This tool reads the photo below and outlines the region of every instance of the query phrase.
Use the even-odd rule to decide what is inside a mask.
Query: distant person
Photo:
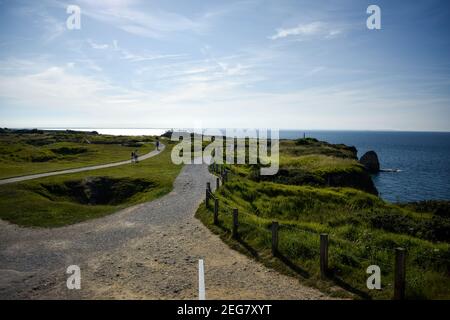
[[[138,163],[138,151],[136,150],[134,151],[135,163]]]
[[[156,147],[157,151],[159,151],[159,147],[160,143],[158,137],[156,140]]]
[[[131,163],[134,163],[135,161],[135,153],[133,150],[131,153]]]

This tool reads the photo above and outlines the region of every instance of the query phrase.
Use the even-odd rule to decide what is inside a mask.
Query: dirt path
[[[215,235],[194,218],[194,212],[203,198],[206,181],[213,182],[213,177],[208,173],[206,165],[186,165],[176,179],[173,191],[160,199],[126,209],[106,217],[56,229],[24,229],[0,220],[0,299],[22,298],[29,299],[51,298],[114,299],[128,298],[145,299],[198,299],[197,273],[198,259],[205,259],[206,299],[327,299],[325,295],[314,289],[301,285],[297,279],[285,276],[273,271],[237,252],[230,249]],[[65,269],[73,263],[81,267],[81,290],[67,290]]]
[[[35,179],[57,175],[82,172],[85,171],[89,171],[112,167],[119,166],[131,163],[131,159],[129,160],[99,165],[77,168],[71,169],[61,170],[50,172],[23,176],[4,179],[0,179],[0,185]],[[141,161],[152,157],[157,155],[162,152],[165,148],[165,144],[160,144],[159,150],[154,150],[144,155],[138,157],[138,160]]]

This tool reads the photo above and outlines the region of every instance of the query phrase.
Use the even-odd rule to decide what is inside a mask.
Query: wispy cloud
[[[77,59],[73,66],[76,67],[80,66],[84,69],[92,71],[99,72],[103,71],[103,70],[96,62],[91,59],[86,58],[84,59],[80,58],[82,59]]]
[[[95,42],[90,39],[87,40],[87,41],[91,47],[91,48],[95,49],[104,50],[102,49],[107,49],[111,46],[108,44],[100,44]]]
[[[113,40],[112,47],[115,51],[120,53],[120,59],[132,62],[140,62],[157,60],[162,59],[172,59],[184,57],[187,55],[185,54],[170,54],[148,53],[139,53],[133,52],[128,49],[125,49],[120,46],[117,40]]]
[[[25,17],[28,21],[26,22],[34,24],[33,28],[36,28],[40,30],[39,34],[42,40],[46,43],[51,42],[56,39],[60,37],[67,30],[65,24],[65,20],[60,20],[49,14],[45,7],[37,6],[28,3],[26,4],[21,4],[17,7],[15,7],[11,12],[20,18]]]
[[[102,2],[92,2],[83,2],[83,14],[102,23],[106,23],[114,27],[134,35],[152,38],[160,38],[173,32],[188,31],[196,31],[201,30],[202,26],[201,21],[196,21],[183,15],[177,13],[164,11],[160,9],[153,9],[146,12],[141,10],[136,7],[136,1],[129,2],[125,1],[112,2],[116,4],[111,6],[110,1]]]
[[[172,85],[159,90],[136,90],[114,85],[106,79],[91,75],[87,76],[76,72],[76,64],[60,66],[42,65],[38,62],[23,61],[24,67],[32,65],[36,68],[41,66],[41,70],[17,75],[4,75],[0,73],[0,100],[16,107],[34,108],[51,112],[62,112],[66,114],[77,114],[81,117],[77,120],[67,116],[56,120],[46,114],[41,118],[21,118],[16,121],[32,121],[33,125],[43,126],[54,125],[91,125],[90,118],[94,119],[92,124],[98,126],[119,125],[119,118],[121,125],[149,126],[153,124],[186,127],[193,126],[201,121],[212,127],[224,127],[232,122],[234,126],[250,127],[267,125],[267,119],[261,115],[273,114],[275,105],[278,116],[271,118],[270,126],[284,128],[301,127],[318,128],[338,128],[337,123],[351,129],[378,128],[394,127],[404,116],[405,109],[425,119],[430,111],[424,105],[444,106],[448,104],[448,98],[438,101],[433,101],[434,97],[387,97],[385,89],[379,91],[362,86],[358,88],[341,84],[328,87],[298,89],[284,93],[274,93],[248,90],[242,85],[248,78],[239,79],[222,69],[222,76],[211,81],[207,76],[214,76],[221,66],[209,70],[185,68],[186,73],[193,75],[206,73],[206,78],[196,80],[172,81]],[[388,111],[390,115],[388,120],[382,115]],[[14,122],[20,126],[26,122]],[[384,97],[380,98],[380,92],[384,92]],[[5,110],[1,103],[0,112]],[[0,66],[5,63],[0,60]],[[318,72],[319,68],[312,70]]]
[[[289,28],[279,28],[274,35],[270,36],[269,39],[275,40],[294,36],[303,39],[313,38],[317,37],[324,38],[330,38],[336,36],[342,32],[340,29],[331,27],[330,25],[320,21],[316,21],[306,24],[300,24],[295,27]]]
[[[2,25],[6,28],[0,37],[0,120],[5,126],[43,125],[52,121],[58,126],[70,125],[157,126],[190,126],[199,118],[210,126],[261,126],[372,129],[384,127],[413,128],[412,117],[419,124],[427,117],[441,128],[448,128],[449,82],[448,61],[433,53],[449,51],[442,43],[443,30],[428,40],[425,32],[434,32],[430,27],[412,28],[410,32],[419,32],[418,43],[408,43],[404,32],[386,27],[382,33],[370,32],[365,28],[365,12],[351,1],[326,7],[314,1],[271,3],[258,0],[232,0],[220,3],[207,1],[119,0],[71,0],[82,8],[82,30],[68,32],[65,27],[67,2],[63,0],[7,1],[2,9]],[[415,48],[426,44],[427,52],[416,50],[422,54],[415,57]],[[377,34],[380,46],[367,46]],[[404,41],[401,46],[391,46],[394,38]],[[399,58],[400,49],[405,58]],[[335,38],[340,41],[326,41]]]
[[[49,15],[44,15],[43,17],[43,21],[45,25],[46,32],[45,35],[46,39],[45,40],[46,42],[50,42],[56,39],[62,35],[66,30],[66,26],[65,26],[64,22],[60,21]]]

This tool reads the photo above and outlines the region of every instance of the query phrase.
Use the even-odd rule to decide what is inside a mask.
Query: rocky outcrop
[[[368,151],[359,160],[361,164],[365,167],[368,172],[373,173],[378,173],[380,170],[380,166],[378,157],[375,151]]]
[[[377,189],[373,182],[373,181],[369,174],[363,170],[360,171],[344,172],[333,173],[328,175],[326,179],[327,179],[327,185],[333,187],[348,187],[358,189],[375,195],[379,194]]]

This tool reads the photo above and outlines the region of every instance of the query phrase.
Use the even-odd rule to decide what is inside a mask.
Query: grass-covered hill
[[[228,182],[214,194],[219,200],[219,225],[214,225],[211,211],[201,205],[196,216],[232,247],[249,255],[276,269],[299,277],[305,282],[337,295],[348,295],[341,288],[353,293],[353,297],[389,299],[393,296],[394,251],[397,246],[407,248],[407,282],[406,293],[408,298],[450,299],[450,203],[434,201],[402,205],[386,203],[376,195],[370,176],[356,160],[356,149],[341,145],[333,145],[312,139],[302,139],[294,141],[280,141],[280,172],[275,176],[258,176],[258,166],[240,165],[227,166],[230,171]],[[328,280],[320,280],[319,255],[319,233],[328,233],[330,238],[330,274]],[[368,290],[366,286],[367,277],[366,268],[371,265],[379,265],[382,273],[382,290]],[[280,223],[279,242],[280,257],[273,258],[271,254],[271,236],[270,227],[273,220]],[[239,208],[239,240],[231,238],[232,208]]]
[[[16,130],[0,129],[0,179],[11,177],[59,170],[113,162],[129,159],[131,152],[137,149],[139,154],[146,154],[154,148],[152,137],[138,137],[120,136],[100,135],[95,132],[63,131],[24,130]]]
[[[173,186],[173,182],[182,167],[172,163],[170,155],[173,144],[165,139],[167,148],[159,155],[134,164],[77,173],[60,175],[9,184],[0,185],[0,219],[28,227],[57,227],[103,216],[135,204],[153,200],[171,191]],[[138,150],[140,156],[152,150],[155,137],[112,136],[81,132],[25,130],[20,132],[4,130],[0,135],[0,148],[4,151],[0,156],[0,173],[3,177],[80,167],[88,165],[109,163],[129,159],[131,151]],[[45,154],[49,156],[45,160],[40,156]],[[38,157],[40,161],[32,160]]]
[[[291,185],[302,185],[338,187],[350,187],[362,190],[377,195],[378,193],[369,174],[365,171],[363,166],[357,161],[357,151],[354,147],[350,147],[340,144],[337,145],[319,141],[312,138],[294,140],[280,140],[280,168],[277,175],[273,176],[258,176],[259,168],[255,167],[250,168],[253,170],[251,177],[255,179]]]

